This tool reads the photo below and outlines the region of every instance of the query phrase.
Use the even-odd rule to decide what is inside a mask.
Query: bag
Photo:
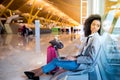
[[[47,52],[47,64],[53,60],[55,58],[57,58],[57,54],[54,47],[51,45],[49,47],[48,45]],[[57,67],[49,73],[54,74],[59,68],[60,67]]]
[[[54,40],[52,40],[48,43],[50,43],[57,49],[61,49],[65,46],[62,44],[62,42]]]
[[[47,52],[47,64],[53,60],[55,58],[57,58],[57,54],[54,47],[50,45],[49,47],[48,45]]]

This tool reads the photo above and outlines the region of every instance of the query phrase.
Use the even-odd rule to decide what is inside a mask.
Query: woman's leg
[[[75,62],[77,61],[69,61],[63,60],[59,60],[56,58],[51,61],[51,62],[44,66],[42,68],[43,73],[47,73],[51,71],[57,67],[60,67],[66,70],[75,70],[79,65]]]
[[[34,74],[34,76],[39,76],[44,73],[48,73],[57,67],[60,67],[66,70],[75,70],[79,65],[75,62],[77,61],[71,61],[59,60],[56,58],[54,59],[49,63],[47,65],[43,66],[40,68],[32,70],[32,71]]]

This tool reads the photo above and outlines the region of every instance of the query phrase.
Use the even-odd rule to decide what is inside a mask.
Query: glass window
[[[105,24],[102,25],[104,25],[103,28],[103,33],[102,37],[104,40],[103,48],[103,52],[101,56],[99,65],[102,79],[105,80],[120,80],[120,19],[119,15],[117,18],[116,15],[116,11],[118,10],[113,10],[109,12],[108,13],[105,19],[105,20],[109,20],[107,22],[109,23]],[[103,23],[107,23],[105,22],[107,21],[103,22]],[[112,11],[112,15],[111,13]]]

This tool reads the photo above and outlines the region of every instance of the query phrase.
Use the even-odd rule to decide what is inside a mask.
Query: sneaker
[[[29,79],[33,79],[35,74],[33,72],[25,71],[24,73],[28,78]]]

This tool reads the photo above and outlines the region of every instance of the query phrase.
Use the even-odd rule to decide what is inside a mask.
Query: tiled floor
[[[35,36],[32,36],[28,38],[21,37],[20,35],[14,34],[9,34],[7,35],[0,35],[0,80],[27,80],[23,73],[24,71],[29,70],[40,67],[41,66],[45,64],[46,64],[46,50],[49,44],[49,41],[53,39],[55,35],[56,34],[44,34],[40,35],[40,48],[39,52],[36,52],[36,46],[35,41],[36,43]],[[60,34],[59,37],[62,42],[63,42],[64,46],[64,48],[60,50],[59,51],[59,52],[61,56],[74,55],[77,53],[78,49],[77,46],[79,42],[80,44],[80,34]]]

